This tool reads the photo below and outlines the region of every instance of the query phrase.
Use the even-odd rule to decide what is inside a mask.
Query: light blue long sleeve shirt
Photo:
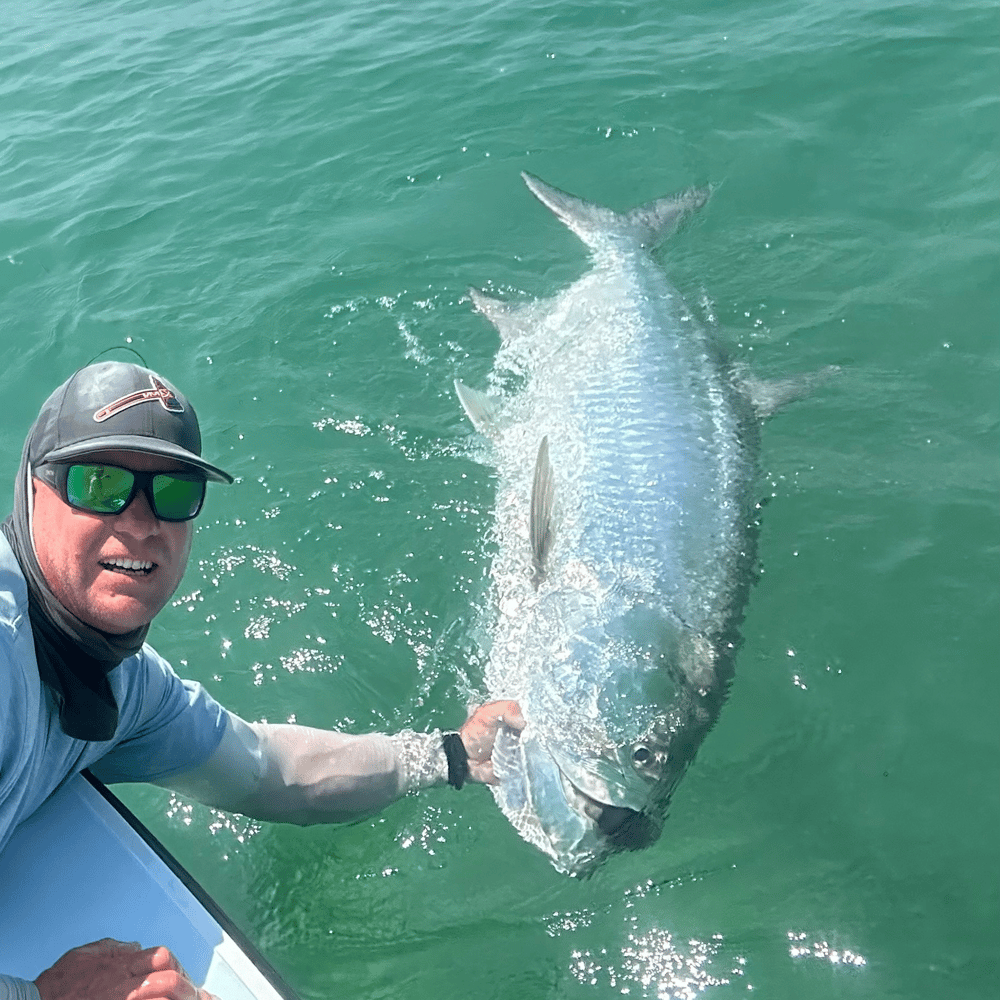
[[[147,644],[108,675],[119,709],[119,725],[112,741],[88,742],[68,737],[59,726],[58,711],[50,691],[40,680],[29,618],[27,585],[6,538],[0,533],[0,852],[18,823],[30,815],[69,778],[89,766],[104,782],[141,781],[163,782],[172,775],[197,768],[209,758],[220,743],[226,727],[226,712],[198,683],[181,680],[166,661]]]

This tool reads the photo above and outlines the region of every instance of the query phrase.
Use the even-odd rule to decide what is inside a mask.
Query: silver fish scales
[[[695,189],[621,214],[567,194],[525,173],[527,187],[590,247],[591,270],[551,299],[511,305],[471,292],[475,306],[493,322],[502,337],[489,394],[455,383],[460,400],[475,427],[491,439],[498,477],[488,623],[490,648],[485,680],[491,696],[518,699],[528,724],[521,736],[502,735],[494,752],[497,802],[521,835],[549,855],[558,870],[582,875],[611,850],[645,846],[659,835],[671,793],[720,712],[729,685],[755,556],[754,487],[761,416],[794,392],[757,381],[728,357],[670,284],[650,252],[688,214],[705,204],[709,192]]]

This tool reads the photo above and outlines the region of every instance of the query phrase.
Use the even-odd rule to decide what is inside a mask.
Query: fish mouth
[[[567,800],[575,799],[575,808],[592,821],[611,849],[616,850],[639,850],[649,846],[659,837],[660,827],[646,812],[629,807],[615,805],[597,800],[582,790],[563,772],[562,777],[569,793]]]
[[[640,850],[651,845],[659,836],[660,828],[646,813],[629,808],[610,805],[606,805],[601,808],[600,814],[596,820],[598,828],[613,847],[619,850]]]

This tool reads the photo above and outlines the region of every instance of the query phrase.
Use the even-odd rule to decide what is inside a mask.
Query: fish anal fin
[[[545,565],[552,541],[552,515],[554,492],[553,470],[549,458],[549,448],[547,435],[541,441],[535,465],[530,509],[529,530],[532,553],[532,583],[536,590],[546,575]]]
[[[489,436],[495,432],[497,424],[497,404],[494,398],[485,393],[470,387],[456,379],[454,385],[457,396],[467,416],[477,431]]]

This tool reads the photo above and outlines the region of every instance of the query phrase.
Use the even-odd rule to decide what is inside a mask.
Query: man
[[[144,640],[152,618],[166,605],[182,578],[208,481],[231,483],[233,477],[203,459],[197,418],[187,399],[161,376],[131,363],[105,362],[79,370],[47,399],[26,439],[15,487],[15,507],[0,536],[0,852],[14,828],[71,776],[88,767],[105,782],[148,781],[180,792],[207,804],[261,819],[301,823],[346,821],[376,811],[404,793],[438,783],[492,782],[492,744],[501,725],[518,732],[525,725],[515,702],[493,702],[478,709],[456,734],[402,732],[356,736],[298,726],[247,723],[218,704],[198,683],[182,681]],[[32,984],[0,975],[0,996],[27,1000],[202,1000],[209,995],[195,988],[169,951],[106,939],[70,951]]]

